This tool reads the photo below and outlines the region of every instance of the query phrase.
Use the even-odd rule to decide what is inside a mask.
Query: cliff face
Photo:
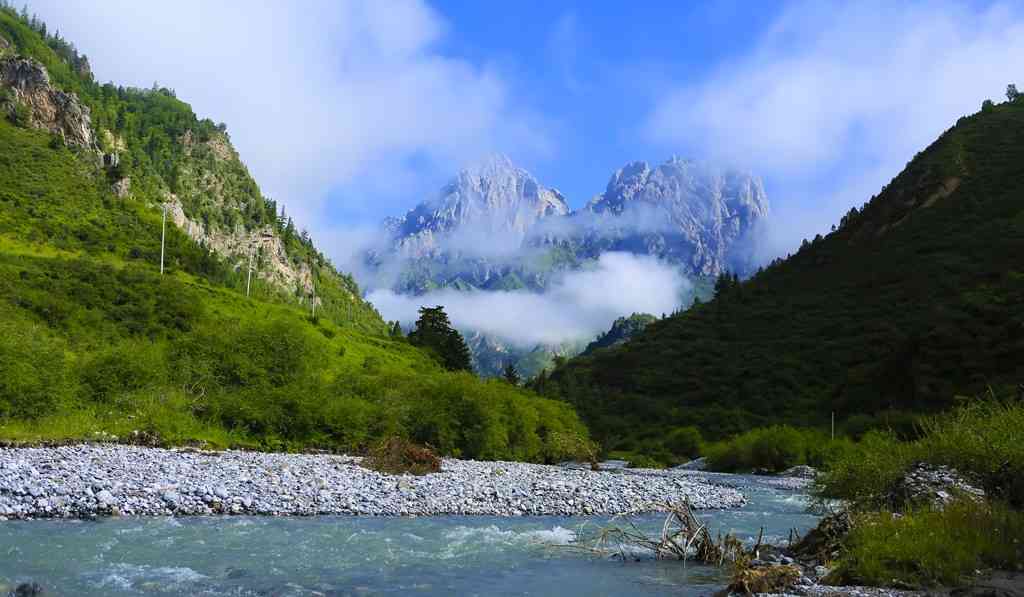
[[[20,105],[28,110],[28,124],[32,127],[48,131],[61,137],[67,145],[90,149],[97,149],[89,108],[81,102],[76,94],[64,92],[52,86],[48,73],[44,66],[34,59],[15,56],[0,57],[0,86],[12,93],[5,106],[8,113],[12,113]],[[0,42],[0,49],[4,49],[5,42]]]

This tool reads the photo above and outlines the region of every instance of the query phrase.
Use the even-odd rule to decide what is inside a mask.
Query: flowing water
[[[322,517],[310,518],[198,517],[194,518],[123,518],[98,521],[15,521],[0,523],[0,596],[18,583],[33,581],[43,585],[47,595],[371,595],[375,594],[428,595],[705,595],[721,587],[723,574],[714,568],[643,558],[627,561],[586,555],[563,546],[609,522],[607,517],[448,517],[420,518]],[[713,528],[752,540],[763,526],[768,540],[783,542],[792,528],[803,532],[817,522],[806,510],[806,497],[795,492],[775,489],[752,477],[731,477],[750,500],[742,509],[698,513]],[[656,535],[665,516],[647,515],[635,518],[639,526]]]

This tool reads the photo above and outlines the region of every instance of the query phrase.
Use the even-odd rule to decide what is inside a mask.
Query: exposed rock
[[[37,583],[34,582],[30,583],[23,583],[17,586],[14,590],[10,592],[10,597],[34,597],[46,594],[43,587]]]
[[[673,470],[685,470],[704,471],[707,467],[707,460],[704,456],[679,465],[673,468]]]
[[[542,187],[531,174],[513,165],[505,155],[494,155],[475,168],[463,170],[434,199],[421,203],[399,220],[391,219],[384,225],[396,233],[393,250],[403,257],[412,258],[437,255],[444,251],[459,252],[461,239],[451,238],[456,233],[470,234],[484,243],[488,238],[505,241],[510,238],[521,241],[533,225],[544,218],[567,215],[570,209],[559,191]]]
[[[652,315],[635,313],[628,317],[621,317],[615,320],[609,330],[587,345],[582,354],[586,355],[598,349],[621,345],[658,319]]]
[[[853,520],[849,512],[841,511],[825,517],[819,522],[818,526],[811,530],[788,550],[799,560],[821,563],[834,561],[838,556],[842,546],[842,542],[852,529],[853,525]]]
[[[634,162],[617,171],[610,180],[604,193],[591,200],[584,211],[599,217],[588,223],[587,238],[599,247],[610,244],[607,250],[629,247],[643,248],[639,251],[684,265],[694,274],[715,275],[725,270],[746,269],[745,257],[732,254],[734,249],[768,213],[768,202],[761,180],[747,173],[719,168],[675,157],[653,169],[644,162]]]
[[[0,35],[0,55],[4,54],[6,50],[10,49],[11,45],[10,43],[4,36]]]
[[[792,477],[806,479],[815,479],[818,471],[813,467],[805,465],[797,465],[779,473],[779,476],[784,477]]]
[[[936,466],[918,462],[895,484],[888,496],[889,505],[894,508],[900,508],[909,505],[930,505],[941,509],[957,499],[983,500],[986,492],[974,486],[953,469],[943,466]]]
[[[235,261],[236,268],[243,270],[248,267],[248,257],[253,251],[257,251],[261,260],[258,269],[254,272],[255,276],[285,290],[293,291],[298,287],[308,294],[313,290],[312,272],[306,264],[294,264],[290,258],[280,237],[276,235],[270,226],[252,230],[247,230],[240,225],[231,230],[209,229],[202,224],[186,216],[181,202],[176,195],[170,193],[167,197],[168,218],[191,238],[215,253]]]
[[[123,199],[129,197],[131,193],[131,181],[130,177],[124,177],[112,184],[111,189],[115,196]]]
[[[31,126],[61,136],[66,144],[89,149],[98,149],[93,132],[89,108],[80,102],[76,94],[57,90],[51,85],[48,73],[41,63],[33,59],[12,56],[0,59],[0,85],[10,89],[14,92],[15,100],[29,108],[29,119]]]

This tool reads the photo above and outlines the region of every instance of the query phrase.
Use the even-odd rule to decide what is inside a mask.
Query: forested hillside
[[[707,438],[715,439],[754,427],[783,423],[827,428],[833,412],[840,426],[901,426],[911,414],[947,408],[960,396],[1013,388],[1024,379],[1024,151],[1024,100],[1015,99],[995,105],[987,101],[980,112],[962,119],[910,162],[905,170],[860,209],[852,209],[830,233],[805,242],[796,254],[774,263],[745,282],[722,275],[715,299],[651,325],[627,344],[575,359],[534,384],[545,395],[557,396],[574,405],[606,448],[628,450],[660,450],[671,429],[695,424]]]
[[[86,58],[35,19],[2,6],[0,20],[0,441],[112,439],[145,443],[359,451],[386,436],[405,436],[451,455],[555,461],[587,448],[586,432],[569,406],[498,381],[484,382],[470,374],[446,372],[430,355],[387,333],[388,328],[348,275],[339,273],[252,180],[229,141],[225,126],[200,119],[168,89],[139,90],[95,83]],[[160,274],[162,210],[167,208],[166,269]],[[251,285],[246,283],[249,258],[254,263]]]

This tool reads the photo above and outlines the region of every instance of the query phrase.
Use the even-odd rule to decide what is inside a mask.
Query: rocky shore
[[[746,503],[740,491],[693,473],[631,470],[629,474],[518,463],[444,460],[441,472],[419,477],[386,475],[360,467],[358,458],[343,456],[173,450],[116,445],[85,444],[59,447],[0,449],[0,519],[49,518],[89,518],[112,515],[130,516],[235,514],[264,515],[496,515],[501,516],[614,514],[656,511],[663,502],[689,500],[694,509],[733,508]]]

